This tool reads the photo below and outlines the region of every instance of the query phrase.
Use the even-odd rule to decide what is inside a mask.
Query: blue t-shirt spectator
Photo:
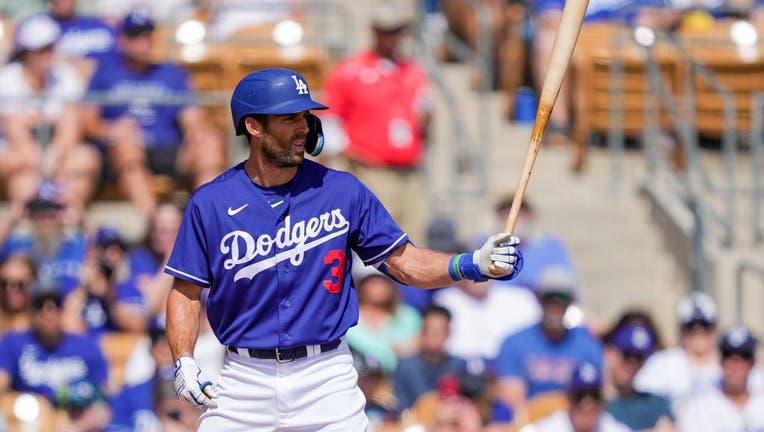
[[[178,120],[179,114],[186,105],[161,103],[162,97],[188,95],[190,87],[187,72],[179,66],[166,63],[153,65],[144,73],[133,72],[126,67],[122,56],[116,55],[101,62],[91,78],[88,91],[92,98],[93,93],[109,93],[109,96],[130,102],[123,104],[109,104],[102,106],[101,116],[108,121],[113,121],[125,116],[133,117],[142,128],[144,142],[147,148],[167,148],[179,146],[182,140],[182,133]]]
[[[594,364],[597,368],[602,368],[602,344],[590,334],[586,328],[578,327],[570,329],[562,340],[555,342],[546,337],[542,331],[540,324],[535,324],[510,336],[503,342],[496,360],[496,368],[498,377],[515,377],[520,378],[526,383],[528,391],[527,395],[529,399],[538,394],[544,392],[564,390],[568,384],[572,373],[578,364],[585,361]]]
[[[105,358],[99,346],[90,339],[77,335],[65,333],[59,344],[54,348],[47,348],[40,344],[31,330],[23,332],[14,332],[6,334],[0,341],[0,369],[6,372],[11,378],[11,388],[16,391],[37,393],[42,395],[55,404],[57,396],[71,385],[82,382],[87,382],[99,387],[107,382],[107,366]]]
[[[99,61],[114,54],[115,48],[116,33],[114,29],[96,17],[82,16],[75,16],[65,20],[52,15],[50,16],[58,23],[61,30],[61,35],[56,45],[56,53],[64,57],[81,58],[90,58]]]

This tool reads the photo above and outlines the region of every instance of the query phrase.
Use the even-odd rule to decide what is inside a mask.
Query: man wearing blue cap
[[[584,362],[577,365],[574,370],[566,390],[568,402],[568,409],[553,414],[535,423],[532,431],[537,432],[627,432],[631,430],[616,420],[609,414],[603,410],[604,406],[604,401],[602,393],[602,376],[598,366],[588,362]]]
[[[617,396],[607,404],[606,411],[620,422],[635,430],[650,430],[673,431],[673,416],[668,400],[662,397],[648,393],[637,391],[634,387],[634,377],[645,361],[655,351],[656,341],[656,336],[645,326],[641,324],[625,324],[615,329],[606,343],[605,355],[611,378]]]
[[[219,132],[214,130],[201,109],[190,104],[190,85],[186,71],[172,63],[154,63],[155,48],[153,41],[155,24],[151,16],[141,11],[134,11],[127,15],[122,22],[117,42],[118,54],[102,61],[92,76],[86,98],[91,103],[84,107],[83,127],[88,138],[96,143],[108,157],[107,174],[116,174],[119,185],[136,207],[147,215],[151,214],[158,201],[150,184],[150,174],[162,174],[178,180],[189,179],[194,186],[199,186],[221,172],[226,166],[224,141]],[[101,106],[105,97],[114,99]]]
[[[723,335],[719,344],[721,355],[722,379],[718,386],[690,400],[678,413],[678,424],[681,431],[694,432],[742,431],[764,431],[764,393],[748,391],[748,377],[756,361],[757,340],[745,326],[734,326]]]

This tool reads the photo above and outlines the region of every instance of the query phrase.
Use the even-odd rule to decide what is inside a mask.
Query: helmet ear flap
[[[320,154],[324,145],[324,138],[321,119],[312,113],[306,113],[306,119],[309,129],[306,139],[305,147],[307,153],[314,157]]]

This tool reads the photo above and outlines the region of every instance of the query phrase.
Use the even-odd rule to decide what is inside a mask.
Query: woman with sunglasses
[[[0,334],[10,331],[20,331],[28,329],[30,324],[30,288],[36,277],[36,268],[33,262],[23,255],[12,255],[0,264]]]

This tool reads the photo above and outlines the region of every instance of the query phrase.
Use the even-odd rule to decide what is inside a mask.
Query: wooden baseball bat
[[[514,195],[513,200],[504,231],[510,234],[514,231],[520,209],[540,146],[548,124],[550,115],[552,111],[579,35],[589,0],[566,0],[558,29],[556,33],[547,71],[544,80],[528,148],[522,169],[520,179]],[[490,272],[499,275],[504,273],[492,265]]]

